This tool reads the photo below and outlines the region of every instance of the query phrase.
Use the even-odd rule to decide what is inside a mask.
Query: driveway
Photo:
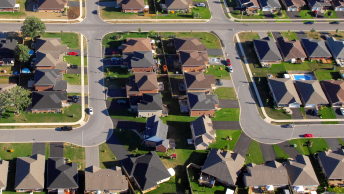
[[[233,152],[238,153],[245,158],[246,158],[246,155],[252,142],[252,139],[249,137],[243,132],[242,132],[233,150]]]
[[[220,85],[216,85],[216,88],[225,87],[233,87],[233,84],[232,80],[224,79],[220,79],[223,84],[224,85],[218,86]]]
[[[207,2],[201,1],[194,1],[192,2],[193,6],[197,6],[198,3],[204,3],[207,8],[209,8],[209,6]]]
[[[220,129],[232,129],[241,130],[241,127],[239,121],[213,121],[213,129],[219,130]]]
[[[77,100],[79,101],[75,103],[73,102],[72,101],[72,96],[68,96],[67,102],[71,103],[72,104],[81,104],[81,100]],[[85,104],[88,104],[88,97],[85,97]]]
[[[336,11],[336,14],[338,18],[344,18],[344,12],[342,11]]]
[[[106,141],[106,142],[113,153],[118,161],[122,161],[127,158],[130,154],[121,144],[117,138],[113,135]]]
[[[32,155],[38,154],[45,155],[45,143],[33,143],[32,146]]]
[[[342,148],[342,147],[337,138],[325,138],[327,144],[332,151],[336,151]]]
[[[268,37],[268,36],[267,32],[263,31],[265,32],[258,32],[258,34],[260,38],[261,39],[267,37]]]
[[[301,111],[300,108],[291,108],[292,112],[292,119],[303,119],[303,116]]]
[[[290,18],[291,19],[300,19],[300,16],[298,11],[286,11],[286,13]]]
[[[207,49],[208,56],[209,55],[219,55],[223,56],[224,54],[222,49]]]
[[[306,115],[308,119],[320,119],[320,117],[315,115],[313,115],[313,108],[304,108]]]
[[[344,115],[341,114],[340,107],[332,107],[336,116],[337,119],[344,119]],[[344,124],[344,121],[339,121],[339,124]]]
[[[80,7],[80,5],[79,1],[68,1],[67,5],[70,7]],[[85,7],[85,2],[82,2],[82,6]]]
[[[282,36],[281,32],[272,32],[273,35],[275,40],[277,40],[277,39],[282,37]]]
[[[276,154],[274,150],[272,145],[270,144],[265,144],[259,143],[260,148],[264,159],[266,161],[264,162],[271,161],[272,161],[276,159]]]
[[[289,157],[294,158],[298,155],[300,155],[300,154],[297,150],[297,149],[292,146],[288,141],[287,141],[277,144]]]
[[[115,1],[98,1],[97,4],[101,7],[117,7],[117,2]]]
[[[99,146],[94,146],[92,147],[86,147],[85,150],[86,164],[86,168],[94,165],[95,166],[99,167],[100,166],[99,163]]]
[[[273,16],[271,12],[269,11],[263,11],[263,13],[266,19],[273,19]]]
[[[219,108],[240,108],[238,100],[230,100],[220,99],[219,102]]]
[[[81,93],[81,85],[73,85],[67,84],[67,93]],[[85,93],[88,93],[88,85],[84,85],[84,89]]]
[[[64,146],[62,142],[58,143],[50,143],[50,156],[48,157],[64,157],[64,154],[63,150]]]
[[[297,36],[300,41],[302,38],[308,38],[305,32],[301,31],[297,32],[294,33],[297,35]]]
[[[67,73],[70,74],[81,74],[81,67],[76,68],[78,69],[67,69]],[[87,74],[87,67],[84,67],[84,74]]]
[[[108,89],[108,97],[116,98],[123,97],[127,97],[126,94],[126,90],[124,89]]]

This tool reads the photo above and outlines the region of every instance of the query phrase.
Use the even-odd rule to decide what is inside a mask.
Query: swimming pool
[[[313,77],[309,75],[304,74],[300,74],[296,75],[294,74],[293,76],[295,80],[313,80]]]

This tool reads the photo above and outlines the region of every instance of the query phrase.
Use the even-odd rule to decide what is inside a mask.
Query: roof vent
[[[109,176],[111,175],[106,175]]]

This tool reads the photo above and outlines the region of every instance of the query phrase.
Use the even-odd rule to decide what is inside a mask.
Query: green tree
[[[312,33],[316,32],[316,31],[313,27],[311,30]]]
[[[30,37],[33,39],[34,38],[45,33],[46,27],[44,23],[38,17],[32,16],[28,16],[25,20],[21,28],[21,31],[23,38]]]
[[[30,49],[25,45],[21,44],[19,44],[15,47],[14,52],[15,56],[17,60],[23,63],[23,62],[27,62],[28,61],[30,57],[29,53]]]
[[[16,86],[16,87],[9,89],[11,90],[6,90],[1,94],[0,95],[0,99],[5,99],[6,104],[3,106],[4,110],[13,110],[13,108],[15,112],[19,114],[21,109],[22,110],[23,110],[28,107],[31,103],[30,92],[20,86]]]
[[[138,30],[139,34],[141,34],[142,30],[140,27]]]
[[[154,36],[155,34],[155,30],[151,30],[150,33],[151,36]]]

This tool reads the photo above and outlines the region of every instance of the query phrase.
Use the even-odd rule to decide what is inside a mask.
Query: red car
[[[230,59],[227,59],[227,65],[230,66],[231,66],[231,62]]]
[[[304,137],[311,138],[314,136],[311,134],[304,134]]]
[[[74,52],[69,52],[69,55],[77,55],[77,52],[76,52],[72,51]]]

